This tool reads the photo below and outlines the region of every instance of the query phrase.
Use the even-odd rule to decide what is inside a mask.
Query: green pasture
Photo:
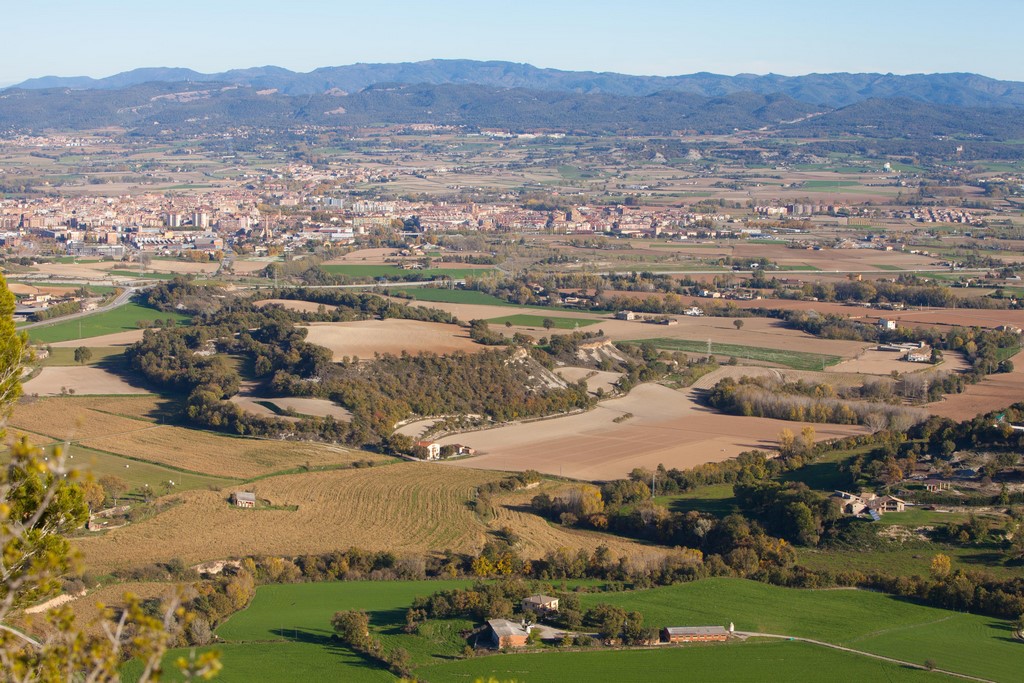
[[[827,366],[836,364],[843,359],[839,356],[730,344],[711,343],[711,355],[728,356],[775,363],[800,370],[820,370]],[[626,343],[640,344],[649,343],[660,349],[693,353],[708,353],[708,343],[703,341],[687,340],[668,338],[654,338],[643,340],[634,340]]]
[[[94,337],[138,329],[140,321],[164,320],[171,318],[180,323],[189,319],[187,316],[171,312],[164,312],[134,303],[129,303],[111,310],[61,322],[57,320],[49,324],[33,328],[27,331],[31,340],[41,343],[52,343]]]
[[[1012,625],[1002,620],[928,607],[880,593],[854,590],[807,590],[783,588],[740,579],[710,579],[702,581],[640,591],[583,596],[582,601],[585,610],[601,601],[644,613],[646,624],[659,627],[671,625],[734,625],[737,630],[805,637],[921,664],[930,659],[940,668],[1000,681],[1019,680],[1019,654],[1024,645],[1012,638]]]
[[[526,683],[561,683],[565,681],[640,681],[651,683],[675,683],[679,681],[693,681],[729,683],[759,683],[763,681],[820,681],[824,671],[841,672],[842,680],[875,680],[901,682],[950,680],[944,676],[796,641],[761,641],[720,645],[657,648],[644,650],[561,652],[498,655],[467,660],[459,660],[418,669],[416,674],[432,683],[467,682],[477,680],[520,681]]]

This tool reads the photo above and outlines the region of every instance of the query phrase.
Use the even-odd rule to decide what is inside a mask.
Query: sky
[[[805,74],[843,71],[892,73],[973,72],[1001,79],[1024,81],[1024,42],[1017,37],[1024,22],[1024,0],[997,0],[975,4],[964,0],[859,0],[837,3],[826,0],[504,0],[386,0],[354,2],[347,0],[101,0],[34,0],[3,8],[4,58],[0,60],[0,86],[44,75],[101,77],[140,67],[188,67],[204,73],[271,64],[298,71],[363,62],[395,62],[442,58],[488,59],[530,63],[542,67],[668,76],[698,72]]]

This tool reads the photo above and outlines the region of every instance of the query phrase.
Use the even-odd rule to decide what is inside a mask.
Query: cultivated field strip
[[[155,423],[144,416],[154,405],[153,398],[123,399],[131,403],[120,404],[118,398],[86,399],[55,397],[18,405],[9,422],[14,427],[50,437],[60,441],[77,441],[104,436],[119,435],[152,428]],[[139,417],[128,417],[92,409],[101,404],[90,401],[102,401],[106,411],[131,412]]]
[[[553,526],[538,516],[512,510],[499,510],[497,519],[485,522],[466,505],[478,485],[501,478],[499,474],[424,463],[401,463],[388,466],[279,476],[263,479],[245,487],[279,508],[247,510],[231,507],[227,501],[229,491],[192,491],[175,495],[182,503],[148,520],[99,535],[75,540],[89,568],[100,570],[158,562],[178,557],[190,564],[257,552],[289,556],[356,547],[418,554],[449,549],[461,552],[477,552],[483,545],[489,532],[510,524],[524,541],[523,554],[533,557],[561,547],[591,550],[603,542],[619,555],[634,555],[648,550],[638,543]],[[509,504],[522,505],[536,494],[536,489],[515,494]],[[497,506],[506,504],[504,497],[495,497]]]
[[[199,473],[244,479],[307,465],[318,466],[346,464],[367,454],[322,444],[302,442],[272,441],[228,436],[171,426],[152,426],[143,429],[81,439],[80,443],[86,447],[128,456]]]

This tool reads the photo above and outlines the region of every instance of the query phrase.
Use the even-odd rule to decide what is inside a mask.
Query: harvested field
[[[882,351],[872,349],[868,349],[855,358],[840,363],[828,369],[829,372],[840,373],[856,373],[876,375],[888,375],[895,371],[902,373],[924,371],[934,366],[926,363],[913,363],[902,358],[902,353]]]
[[[193,491],[176,495],[183,503],[151,519],[95,537],[76,539],[75,543],[84,553],[86,566],[96,571],[181,558],[188,564],[255,553],[293,555],[324,552],[355,546],[368,550],[397,550],[414,553],[445,550],[475,552],[484,544],[489,527],[466,505],[475,487],[498,477],[491,473],[454,469],[430,463],[399,463],[390,466],[270,477],[245,487],[275,505],[295,505],[297,510],[234,508],[227,503],[227,492]],[[525,556],[537,556],[557,547],[591,548],[599,541],[591,534],[552,526],[537,516],[511,512],[517,523]],[[635,552],[645,546],[629,541],[604,536],[600,539],[616,553]],[[495,529],[503,524],[501,516],[490,524]]]
[[[385,263],[385,259],[389,257],[394,257],[398,255],[398,250],[391,248],[369,248],[365,249],[359,249],[335,259],[330,260],[323,262],[326,265],[364,263],[371,265],[380,265]]]
[[[339,465],[366,458],[368,454],[331,445],[299,442],[275,441],[235,437],[171,426],[152,426],[144,430],[107,436],[99,435],[81,439],[81,444],[86,447],[150,461],[194,472],[227,477],[248,478],[298,467],[308,464],[314,466]]]
[[[317,312],[321,306],[329,311],[333,307],[309,301],[282,299],[265,299],[257,301],[253,304],[261,308],[270,305],[279,305],[288,310],[300,312]]]
[[[420,437],[424,432],[443,418],[426,418],[424,419],[416,420],[403,425],[395,430],[396,433],[408,436],[414,438]]]
[[[306,327],[309,331],[306,341],[328,348],[336,360],[346,356],[357,356],[364,359],[373,357],[375,353],[399,355],[403,350],[413,354],[422,351],[444,354],[458,351],[469,352],[478,352],[488,348],[471,340],[466,329],[454,325],[399,319],[357,321],[344,323],[317,323]]]
[[[261,404],[258,399],[255,399],[249,396],[244,396],[239,394],[231,397],[230,402],[237,405],[246,412],[263,417],[276,417],[278,413],[266,406]]]
[[[62,441],[75,441],[106,436],[111,437],[152,428],[155,424],[150,415],[156,408],[158,398],[147,396],[140,398],[98,398],[56,397],[18,403],[9,421],[11,426]]]
[[[737,330],[731,317],[704,317],[672,316],[679,324],[670,326],[631,321],[616,320],[612,316],[588,312],[557,311],[559,319],[580,319],[582,325],[584,320],[599,318],[599,322],[590,326],[588,332],[600,328],[608,338],[617,341],[657,338],[680,339],[706,343],[709,339],[715,344],[730,344],[840,356],[844,358],[853,357],[868,346],[863,342],[821,339],[808,334],[788,328],[780,320],[765,318],[744,318],[742,329]],[[411,305],[420,305],[450,312],[461,320],[483,319],[489,320],[526,315],[537,318],[539,309],[442,302],[412,302]],[[537,332],[527,327],[506,328],[502,325],[495,325],[493,330],[511,335],[518,331],[533,333]]]
[[[949,395],[937,402],[928,404],[924,407],[932,414],[959,421],[972,418],[977,415],[1001,409],[1024,400],[1024,359],[1019,353],[1013,358],[1015,371],[1008,373],[989,375],[981,382],[967,387],[963,393]]]
[[[126,346],[140,341],[143,337],[145,330],[141,329],[138,329],[92,337],[88,338],[87,346],[92,347],[101,347]],[[73,340],[61,341],[52,343],[51,346],[61,348],[76,348],[83,345],[83,341],[78,339],[71,339]]]
[[[729,301],[729,303],[743,309],[759,308],[808,311],[815,311],[821,314],[831,313],[856,319],[866,319],[873,321],[882,318],[897,320],[903,327],[926,327],[934,325],[946,326],[965,325],[992,328],[1005,324],[1024,328],[1024,310],[1013,310],[932,308],[919,310],[891,311],[837,303],[770,299]],[[693,303],[699,306],[702,300],[694,298]]]
[[[121,377],[99,367],[93,366],[51,366],[42,368],[39,374],[24,384],[24,393],[45,396],[61,395],[62,390],[73,390],[78,395],[99,394],[106,395],[129,394],[146,394],[150,393],[147,389],[130,384]]]
[[[834,385],[850,386],[862,384],[862,378],[856,375],[850,374],[796,370],[785,368],[772,368],[760,366],[749,366],[741,365],[731,366],[725,365],[701,377],[691,385],[689,389],[710,389],[722,379],[729,377],[737,380],[743,377],[768,377],[788,382],[795,382],[801,380],[808,383],[830,383]]]
[[[622,377],[622,373],[606,371],[598,371],[587,368],[571,367],[562,367],[555,370],[558,375],[569,382],[576,382],[582,379],[586,379],[588,391],[592,393],[596,393],[600,389],[607,393],[614,390],[614,384]]]
[[[778,434],[783,428],[798,432],[806,423],[719,414],[698,404],[693,390],[680,392],[655,384],[645,384],[634,389],[628,396],[603,402],[596,408],[586,413],[449,436],[440,440],[441,444],[459,443],[475,448],[478,456],[450,462],[453,466],[508,470],[535,469],[542,472],[585,480],[605,480],[624,477],[635,467],[655,468],[659,463],[667,467],[688,468],[702,463],[726,460],[745,450],[774,448]],[[864,427],[818,424],[814,427],[820,439],[864,433]],[[633,416],[616,423],[612,420],[628,414]]]
[[[351,419],[351,413],[347,410],[328,400],[324,399],[293,397],[262,399],[268,402],[272,403],[282,410],[294,410],[297,414],[321,417],[332,417],[338,420],[347,421]]]

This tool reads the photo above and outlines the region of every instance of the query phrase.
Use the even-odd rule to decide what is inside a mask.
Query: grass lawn
[[[713,343],[711,347],[711,354],[771,362],[801,370],[820,370],[827,366],[839,363],[843,359],[838,356],[795,351],[782,350],[731,344]],[[653,338],[644,340],[634,340],[626,343],[640,344],[649,343],[660,349],[697,353],[708,352],[708,342],[667,338]]]
[[[583,609],[605,602],[645,614],[645,624],[655,626],[735,623],[735,629],[812,638],[921,664],[930,658],[941,668],[1002,681],[1020,680],[1019,658],[1022,645],[1012,639],[1011,624],[1002,620],[928,607],[874,592],[850,590],[804,590],[783,588],[737,579],[711,579],[702,581],[641,591],[582,596]]]
[[[81,339],[138,329],[138,322],[171,318],[179,322],[186,321],[189,317],[177,313],[161,311],[134,303],[129,303],[111,310],[67,321],[56,321],[48,325],[33,328],[28,331],[31,340],[41,343],[51,343]]]
[[[890,271],[899,271],[904,269],[901,267],[889,264],[869,264],[874,268],[879,270]]]
[[[69,452],[73,464],[90,473],[97,479],[109,475],[116,475],[127,481],[132,490],[143,488],[147,483],[152,490],[161,491],[161,487],[165,482],[174,481],[174,490],[179,491],[223,486],[238,480],[222,477],[216,477],[169,468],[157,464],[129,458],[73,444]]]
[[[861,183],[854,181],[808,180],[801,185],[802,189],[811,190],[830,190],[842,187],[856,187],[861,185]]]
[[[424,634],[408,635],[401,630],[406,611],[416,597],[471,584],[468,580],[444,581],[352,581],[262,586],[248,608],[234,615],[218,628],[216,633],[224,644],[217,647],[225,653],[225,671],[217,680],[234,681],[390,681],[397,680],[389,672],[348,649],[331,642],[331,618],[336,611],[359,609],[369,612],[372,631],[388,649],[399,646],[408,650],[416,663],[429,664],[456,656],[462,648],[444,628],[452,622],[435,622]],[[124,668],[127,681],[138,675],[138,666]],[[169,653],[164,661],[171,662],[188,651],[176,650]],[[467,628],[470,622],[454,621]],[[169,680],[180,680],[170,675]]]
[[[490,319],[487,322],[493,325],[503,325],[507,322],[517,326],[542,328],[544,320],[550,320],[554,323],[553,327],[559,329],[574,329],[577,327],[583,327],[595,324],[601,321],[590,319],[557,317],[523,314],[519,314]]]
[[[1001,578],[1012,578],[1021,576],[1022,567],[1018,564],[1007,564],[1004,553],[1001,549],[990,546],[969,547],[953,546],[922,541],[909,541],[889,549],[867,550],[821,550],[798,548],[798,563],[814,570],[877,572],[881,566],[889,574],[905,576],[926,576],[930,574],[930,563],[935,554],[941,553],[950,557],[953,569],[982,571]]]
[[[284,683],[299,681],[343,681],[355,683],[380,683],[398,681],[396,677],[375,663],[348,649],[332,643],[327,639],[314,639],[305,636],[297,640],[283,640],[272,642],[218,645],[216,649],[221,653],[222,671],[214,680],[225,683],[252,683],[256,681],[270,681]],[[170,650],[164,664],[163,681],[183,681],[172,663],[179,657],[188,657],[189,649]],[[137,681],[143,669],[134,659],[123,666],[121,672],[123,681]]]
[[[702,486],[682,494],[663,496],[659,496],[655,499],[656,503],[666,506],[672,511],[685,513],[693,510],[718,516],[726,516],[732,512],[735,505],[733,484],[715,484],[717,485]]]
[[[780,478],[783,482],[799,481],[806,484],[811,488],[830,493],[835,490],[849,486],[849,479],[847,475],[840,471],[840,466],[858,455],[864,455],[877,447],[869,445],[845,450],[829,451],[815,461],[795,470],[783,473]]]
[[[939,675],[795,641],[753,641],[745,643],[706,646],[668,647],[644,650],[604,651],[499,655],[456,661],[418,669],[416,674],[433,683],[481,680],[524,681],[531,683],[561,683],[565,681],[643,681],[650,683],[674,683],[678,681],[693,681],[735,683],[774,681],[820,681],[824,671],[841,671],[843,680],[922,681],[949,679]]]

